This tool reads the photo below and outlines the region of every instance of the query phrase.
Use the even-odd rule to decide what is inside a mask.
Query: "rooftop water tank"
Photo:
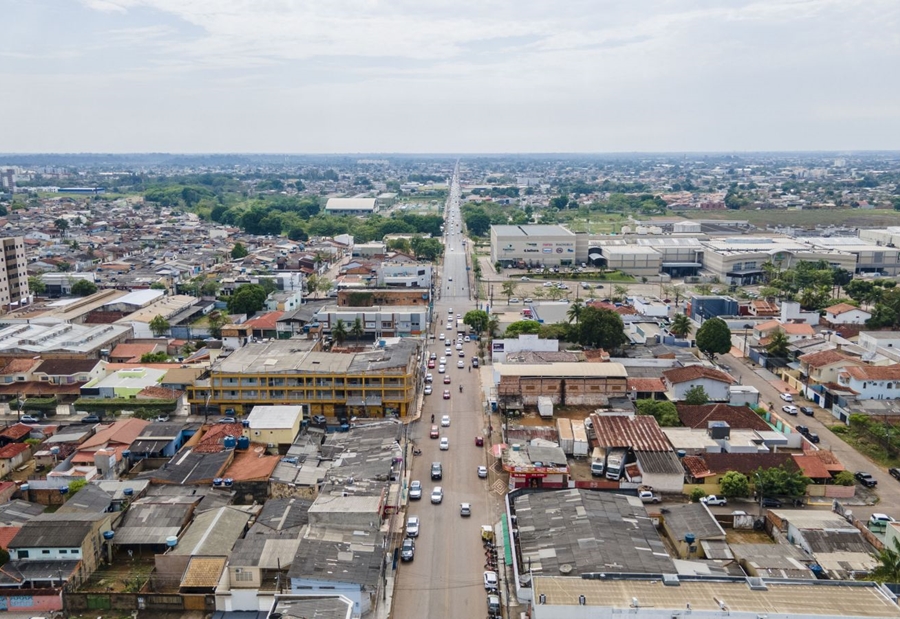
[[[50,448],[50,453],[54,455],[58,455],[60,452],[60,448],[56,446]]]
[[[124,496],[132,496],[134,492],[135,491],[131,488],[125,488],[123,491]]]
[[[232,449],[236,447],[237,441],[234,437],[230,436],[226,436],[224,439],[224,447],[227,449]]]
[[[250,438],[242,436],[237,439],[237,443],[236,448],[239,450],[245,450],[249,449],[250,443]]]
[[[103,538],[106,540],[111,540],[113,539],[115,535],[114,531],[109,530],[103,532]]]
[[[131,454],[130,450],[126,450],[122,452],[122,454],[123,458],[127,460],[130,459]]]
[[[173,548],[177,545],[178,541],[178,540],[177,536],[168,536],[166,539],[166,544],[169,548]]]
[[[234,482],[232,478],[225,478],[223,481],[225,487],[232,487]]]
[[[223,481],[222,478],[214,478],[212,483],[214,487],[218,487],[222,485]]]
[[[70,489],[66,486],[64,486],[59,488],[59,492],[61,495],[65,495],[68,494],[69,490]]]
[[[21,491],[25,492],[29,490],[30,486],[29,484],[22,484],[19,488]]]

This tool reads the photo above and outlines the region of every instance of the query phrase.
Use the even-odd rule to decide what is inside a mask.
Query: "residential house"
[[[277,291],[270,294],[266,301],[266,310],[269,312],[285,312],[292,311],[300,307],[303,301],[302,287],[296,290],[292,290],[280,292]]]
[[[107,364],[104,360],[92,359],[44,359],[34,371],[33,376],[35,381],[58,385],[68,385],[81,384],[105,377]]]
[[[131,462],[148,458],[172,458],[193,433],[193,431],[187,429],[182,423],[168,422],[153,422],[146,426],[132,443],[129,448]]]
[[[800,367],[800,379],[807,389],[812,386],[832,383],[836,383],[839,372],[844,368],[851,366],[862,366],[863,364],[858,358],[848,355],[837,349],[830,349],[803,355],[799,357]]]
[[[900,398],[900,363],[888,366],[858,366],[844,367],[837,375],[837,384],[841,387],[848,389],[854,393],[857,399],[895,399]]]
[[[282,447],[286,451],[299,433],[304,414],[304,406],[255,406],[244,424],[243,435],[256,443],[263,443]]]
[[[144,388],[157,386],[165,375],[168,370],[144,367],[120,369],[106,376],[92,380],[81,388],[81,397],[92,398],[129,398],[136,397]]]
[[[29,382],[33,380],[33,371],[42,361],[37,358],[13,358],[4,361],[0,361],[2,368],[0,368],[0,384],[9,384]]]
[[[115,422],[107,426],[99,426],[95,434],[81,443],[72,457],[71,462],[73,466],[95,466],[98,452],[105,454],[114,462],[113,468],[106,477],[111,478],[126,468],[127,464],[123,454],[130,449],[131,445],[144,431],[151,422],[136,418],[132,418]]]
[[[667,387],[667,395],[671,401],[683,401],[688,391],[693,388],[699,386],[703,388],[710,402],[728,402],[730,398],[730,386],[736,382],[731,376],[720,370],[698,365],[691,365],[664,371],[662,375]]]
[[[0,446],[5,446],[12,443],[24,443],[26,439],[28,439],[33,428],[25,424],[18,423],[7,427],[0,431]]]
[[[118,345],[110,352],[109,361],[113,363],[140,363],[142,355],[168,351],[167,350],[166,342],[162,340],[154,342],[124,343]]]
[[[846,303],[840,303],[824,309],[824,320],[831,325],[844,325],[851,324],[858,325],[863,324],[871,318],[871,313],[860,308]]]
[[[12,472],[30,460],[32,455],[30,446],[24,443],[11,443],[3,447],[0,447],[0,478],[4,478]]]

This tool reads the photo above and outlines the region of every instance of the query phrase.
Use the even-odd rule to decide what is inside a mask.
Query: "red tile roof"
[[[822,461],[817,457],[809,455],[792,454],[794,461],[805,476],[814,479],[831,479],[831,475],[829,470]]]
[[[133,343],[129,344],[119,344],[110,352],[110,359],[122,359],[139,361],[143,354],[154,352],[159,345],[151,343]]]
[[[731,376],[719,370],[698,365],[692,365],[663,371],[663,375],[671,384],[675,384],[693,381],[705,378],[712,380],[733,384],[735,381]]]
[[[661,393],[666,391],[665,384],[661,378],[627,378],[627,389],[629,393],[633,391],[639,393],[656,392]]]
[[[696,478],[703,478],[715,475],[715,473],[711,472],[704,459],[703,456],[685,456],[682,460],[682,465],[691,477]]]
[[[158,386],[148,386],[143,389],[137,394],[137,398],[152,399],[174,399],[180,397],[183,392]]]
[[[265,445],[257,444],[252,444],[246,452],[236,452],[232,462],[223,475],[238,481],[264,481],[270,478],[281,459],[281,456],[264,456]]]
[[[799,357],[800,361],[809,365],[810,367],[817,368],[828,366],[845,360],[856,361],[855,359],[835,349],[827,350],[806,354]]]
[[[868,313],[855,306],[851,305],[847,303],[838,303],[838,304],[825,308],[824,311],[829,314],[834,315],[838,315],[849,312],[855,310],[859,310]]]
[[[7,428],[0,432],[0,436],[8,438],[14,441],[19,440],[28,436],[32,429],[29,425],[18,423]]]
[[[271,330],[276,328],[277,320],[283,316],[285,312],[275,311],[260,315],[248,320],[243,323],[244,326],[249,326],[253,329],[264,330]]]
[[[815,331],[811,325],[803,323],[787,323],[781,325],[781,330],[788,335],[806,335],[811,336],[815,335]]]
[[[17,358],[8,361],[2,369],[0,369],[0,374],[7,375],[27,372],[32,369],[37,365],[41,363],[41,359],[25,358]]]
[[[193,450],[198,453],[217,453],[224,450],[224,440],[227,435],[236,438],[243,436],[243,425],[239,423],[234,424],[215,424],[209,427],[198,443],[194,446]]]
[[[699,429],[706,429],[711,421],[725,421],[732,429],[749,429],[761,431],[768,431],[772,428],[758,415],[747,406],[732,406],[727,404],[719,403],[720,404],[692,405],[676,404],[679,417],[684,426]]]
[[[20,531],[21,527],[8,526],[0,527],[0,548],[8,549],[9,544],[18,532]]]
[[[111,444],[118,444],[128,446],[136,440],[151,422],[136,418],[131,418],[122,421],[118,421],[97,431],[94,436],[90,437],[80,445],[80,451],[85,450],[101,448]]]
[[[24,443],[12,443],[0,449],[0,459],[11,459],[19,455],[24,452],[29,450],[29,446]]]
[[[858,380],[900,380],[900,363],[888,366],[852,366],[844,368],[841,372],[848,374],[852,377]]]

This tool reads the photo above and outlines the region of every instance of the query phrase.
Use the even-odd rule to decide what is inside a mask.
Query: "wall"
[[[715,402],[728,402],[730,398],[729,384],[722,382],[704,378],[688,382],[680,383],[672,386],[672,390],[675,396],[676,401],[684,400],[687,392],[693,387],[698,385],[703,387],[710,401]]]
[[[12,590],[4,589],[0,591],[0,612],[38,613],[61,610],[63,605],[59,589],[18,589]]]
[[[176,613],[189,610],[204,610],[209,613],[215,611],[215,597],[211,595],[198,595],[143,593],[136,594],[128,593],[67,593],[65,595],[65,607],[67,611],[92,616],[102,615],[98,610],[113,610],[132,611],[143,610],[160,612],[165,611]]]

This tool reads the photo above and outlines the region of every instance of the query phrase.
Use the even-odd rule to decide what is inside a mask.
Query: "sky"
[[[656,152],[842,150],[898,150],[900,143],[900,4],[897,0],[225,0],[0,0],[3,27],[0,39],[0,152],[375,153]]]

